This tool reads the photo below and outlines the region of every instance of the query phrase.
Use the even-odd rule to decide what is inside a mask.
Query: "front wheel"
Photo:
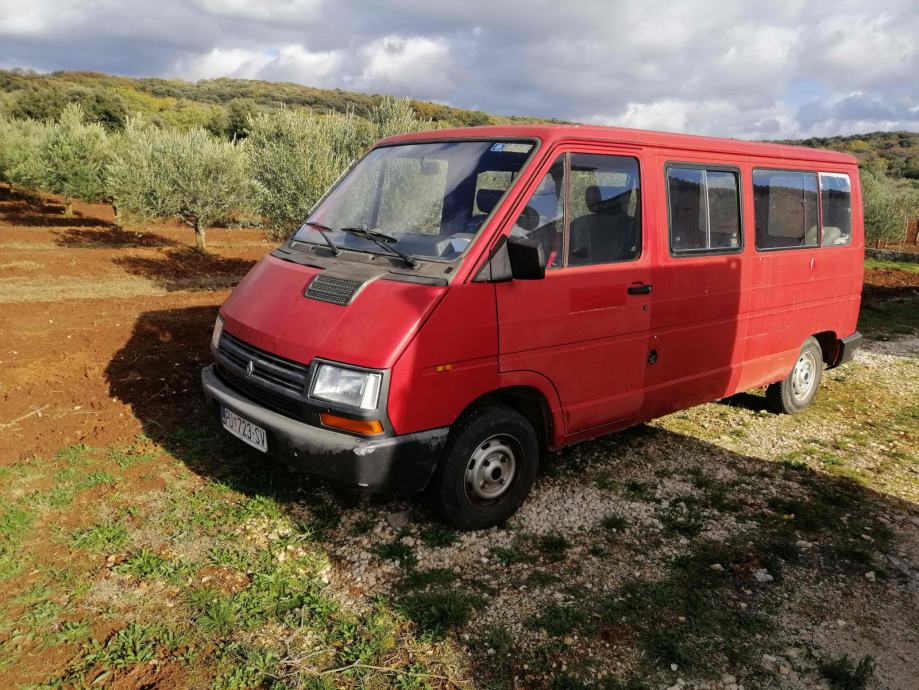
[[[822,377],[823,361],[822,350],[816,338],[809,337],[802,346],[798,358],[792,370],[784,380],[770,385],[767,389],[766,394],[767,404],[772,411],[777,413],[794,414],[802,411],[810,405],[815,396]]]
[[[514,513],[528,494],[534,482],[538,468],[539,446],[535,431],[527,419],[514,409],[502,406],[489,406],[472,411],[457,423],[444,450],[444,454],[427,490],[427,498],[433,509],[443,521],[457,528],[467,530],[482,529],[503,523]]]

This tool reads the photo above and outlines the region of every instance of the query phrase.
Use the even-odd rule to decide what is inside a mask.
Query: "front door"
[[[549,261],[544,280],[518,280],[496,284],[499,328],[499,363],[502,371],[535,371],[547,377],[558,392],[565,414],[566,436],[590,435],[590,430],[623,422],[637,416],[642,406],[650,320],[650,279],[651,253],[647,248],[649,232],[643,226],[640,155],[634,151],[589,147],[562,153],[549,163],[510,232],[543,242]]]

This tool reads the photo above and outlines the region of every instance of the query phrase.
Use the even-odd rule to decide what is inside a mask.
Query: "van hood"
[[[268,254],[260,260],[236,287],[221,309],[226,331],[254,346],[290,360],[308,364],[314,357],[373,368],[391,368],[446,290],[446,287],[418,284],[388,279],[385,271],[376,270],[359,276],[360,286],[348,305],[341,305],[305,296],[310,284],[319,275],[333,271],[288,262]]]

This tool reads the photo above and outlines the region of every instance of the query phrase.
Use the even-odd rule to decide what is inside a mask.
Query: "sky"
[[[0,68],[91,70],[130,76],[159,76],[194,80],[221,77],[251,78],[413,97],[497,114],[554,117],[581,122],[756,139],[798,138],[888,130],[919,130],[919,0],[760,0],[753,2],[702,0],[467,0],[443,2],[436,0],[279,0],[271,3],[254,0],[0,0]]]

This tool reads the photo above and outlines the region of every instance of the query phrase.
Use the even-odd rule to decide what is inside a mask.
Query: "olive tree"
[[[29,119],[0,118],[0,178],[12,185],[28,188],[39,188],[41,184],[41,173],[38,156],[39,143],[46,137],[47,124]]]
[[[898,189],[884,176],[863,170],[860,175],[862,189],[866,245],[871,244],[878,246],[883,242],[901,240],[904,236],[907,218],[919,205],[915,191]]]
[[[247,206],[250,188],[250,172],[247,158],[237,143],[222,140],[199,128],[187,130],[160,130],[140,121],[131,119],[109,165],[108,186],[113,202],[120,213],[132,218],[145,219],[177,218],[194,229],[197,251],[206,252],[206,229],[216,222],[227,220]]]
[[[352,113],[319,115],[308,111],[280,109],[250,118],[246,146],[252,166],[257,209],[265,219],[269,235],[275,238],[284,237],[297,228],[323,194],[347,168],[349,164],[382,137],[431,127],[431,121],[418,119],[407,100],[386,98],[371,112],[369,120],[358,117]]]
[[[64,108],[58,121],[46,128],[37,141],[34,165],[28,164],[28,175],[34,178],[33,183],[46,191],[59,194],[65,198],[65,215],[70,215],[74,198],[89,202],[99,201],[104,198],[106,189],[105,182],[106,168],[109,158],[109,145],[105,129],[99,123],[86,123],[82,106],[71,104]]]

